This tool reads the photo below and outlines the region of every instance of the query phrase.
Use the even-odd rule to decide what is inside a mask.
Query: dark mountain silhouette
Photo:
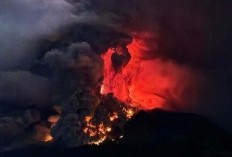
[[[225,131],[212,122],[205,118],[195,114],[170,112],[157,109],[150,112],[140,112],[125,125],[125,135],[122,140],[111,142],[112,141],[107,141],[99,146],[90,145],[74,148],[66,148],[59,146],[50,145],[36,146],[31,146],[27,148],[7,152],[0,155],[2,157],[74,157],[72,156],[81,157],[104,157],[137,156],[146,157],[150,156],[159,157],[232,157],[232,138],[231,133]]]

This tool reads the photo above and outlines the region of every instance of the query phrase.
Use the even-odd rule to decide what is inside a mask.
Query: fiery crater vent
[[[116,140],[123,137],[123,127],[125,124],[137,111],[142,110],[148,111],[157,108],[173,109],[183,105],[190,105],[196,100],[195,89],[195,81],[190,70],[187,67],[181,66],[171,61],[156,57],[155,52],[154,45],[149,45],[151,39],[154,40],[152,35],[148,33],[142,33],[142,34],[134,36],[133,41],[127,42],[129,41],[120,40],[112,45],[101,57],[103,61],[103,79],[100,85],[94,89],[88,88],[84,89],[84,94],[82,91],[75,93],[68,104],[68,112],[72,113],[67,114],[65,110],[61,112],[61,116],[65,117],[60,120],[56,125],[52,124],[52,130],[51,134],[55,141],[61,141],[65,143],[64,141],[69,141],[73,137],[63,137],[57,130],[62,129],[67,130],[63,126],[68,121],[75,128],[70,132],[76,138],[72,139],[80,142],[75,145],[90,144],[97,144],[97,145],[106,140]],[[80,104],[91,107],[87,110],[78,105],[80,107],[75,107],[77,103]],[[45,141],[51,141],[51,136],[46,135]],[[185,97],[185,93],[191,91],[191,97]]]

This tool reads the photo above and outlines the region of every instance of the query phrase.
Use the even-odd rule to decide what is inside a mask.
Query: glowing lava
[[[113,93],[115,97],[122,101],[135,107],[141,108],[146,110],[147,109],[152,109],[156,107],[161,107],[165,103],[165,99],[155,93],[150,92],[148,88],[153,88],[154,85],[157,86],[157,83],[154,81],[158,81],[158,87],[163,86],[164,89],[168,82],[164,78],[159,80],[155,76],[153,79],[152,73],[153,67],[150,65],[145,65],[146,63],[147,52],[147,49],[144,42],[139,39],[134,39],[133,43],[127,46],[128,50],[131,55],[131,59],[129,63],[123,68],[121,72],[115,72],[112,66],[111,55],[116,52],[112,49],[109,49],[102,57],[104,61],[104,79],[101,91],[102,94]],[[141,77],[142,72],[150,70],[148,77]],[[148,80],[145,79],[150,79],[147,85],[145,84]],[[130,115],[129,113],[129,117],[131,117]]]
[[[53,137],[49,134],[47,134],[44,139],[44,142],[48,142],[53,140]]]
[[[155,108],[160,108],[171,109],[191,105],[197,98],[197,86],[193,71],[193,70],[186,66],[182,65],[170,60],[165,60],[156,56],[156,45],[150,41],[150,35],[145,33],[145,35],[135,36],[132,43],[126,46],[125,44],[120,43],[115,47],[108,50],[102,57],[104,64],[104,79],[100,91],[102,95],[98,96],[100,100],[98,105],[94,112],[88,115],[83,115],[80,119],[80,128],[83,134],[80,134],[80,139],[83,139],[83,143],[88,144],[94,144],[98,145],[106,140],[110,140],[114,141],[123,137],[123,131],[121,130],[127,121],[139,110],[151,110]],[[49,118],[51,124],[56,123],[59,117],[54,116]],[[49,135],[47,140],[50,140]]]
[[[133,42],[127,46],[127,48],[131,56],[129,63],[119,71],[114,70],[111,56],[115,53],[117,53],[115,49],[110,49],[101,57],[104,61],[104,79],[101,90],[101,94],[114,93],[114,96],[123,102],[139,109],[146,110],[150,110],[156,108],[167,108],[168,105],[172,105],[174,104],[181,105],[183,104],[188,105],[193,102],[196,98],[193,76],[190,70],[186,67],[169,60],[164,60],[160,58],[155,57],[155,53],[156,49],[154,45],[149,40],[150,37],[148,33],[144,35],[139,37],[134,37]]]
[[[116,140],[113,138],[109,138],[109,134],[111,133],[113,129],[112,128],[113,123],[119,118],[119,115],[115,112],[111,113],[110,113],[107,120],[105,121],[109,121],[112,123],[105,123],[104,121],[99,123],[100,124],[96,124],[92,121],[93,119],[94,118],[90,116],[86,116],[85,119],[86,125],[83,129],[83,131],[86,135],[90,137],[90,141],[87,143],[90,144],[99,145],[107,139],[114,141]],[[135,113],[135,111],[131,109],[129,109],[123,108],[123,110],[119,112],[121,112],[126,115],[127,120],[131,118]],[[121,139],[123,136],[121,135],[118,137],[117,138]]]

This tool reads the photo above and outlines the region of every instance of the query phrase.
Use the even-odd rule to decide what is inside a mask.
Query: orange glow
[[[126,115],[127,119],[131,119],[135,113],[132,109],[127,109],[129,110],[124,109],[124,110],[126,113]]]
[[[117,114],[117,113],[114,112],[109,118],[110,118],[110,121],[113,121],[119,118]]]
[[[187,105],[192,102],[196,99],[196,95],[194,82],[191,71],[186,67],[169,60],[164,60],[160,58],[155,57],[156,45],[150,41],[151,37],[148,32],[139,36],[135,36],[133,42],[127,46],[128,50],[131,55],[131,58],[128,64],[119,72],[117,72],[113,69],[112,64],[111,57],[115,50],[109,49],[102,57],[104,64],[104,80],[101,89],[101,94],[114,93],[114,96],[123,102],[130,105],[131,107],[135,107],[138,109],[146,110],[150,110],[156,108],[165,108],[169,105],[173,103],[178,105],[183,104]],[[188,92],[188,96],[186,99],[186,92]]]
[[[41,125],[36,125],[34,128],[36,132],[35,131],[34,138],[35,140],[43,142],[48,142],[53,140],[52,136],[50,134],[50,128],[45,127]]]
[[[93,144],[98,145],[104,141],[107,137],[107,133],[111,132],[111,127],[107,126],[106,126],[102,123],[101,123],[98,125],[96,125],[91,122],[92,118],[91,116],[86,116],[85,119],[86,123],[86,127],[83,130],[84,133],[88,135],[88,136],[92,138],[92,136],[94,140],[90,141],[89,144]]]
[[[87,116],[86,115],[85,120],[87,123],[88,124],[92,118],[91,116]]]
[[[107,132],[111,132],[113,130],[109,127],[107,127],[106,130]]]
[[[45,143],[46,142],[52,141],[53,138],[52,137],[50,134],[47,134],[44,139]]]
[[[96,124],[93,121],[93,117],[91,116],[85,116],[85,127],[83,127],[83,133],[90,137],[90,141],[88,141],[88,144],[93,144],[98,145],[103,142],[107,139],[116,140],[108,136],[112,131],[112,127],[115,120],[116,121],[119,117],[118,113],[114,112],[109,114],[107,119],[106,120]],[[127,120],[131,118],[135,113],[136,111],[129,108],[124,108],[121,110],[117,112],[120,112],[126,116]],[[118,137],[121,139],[123,136]]]
[[[51,123],[51,125],[52,123],[51,128],[54,127],[60,118],[60,115],[52,115],[54,116],[50,116],[47,121]]]
[[[48,119],[49,122],[52,123],[57,123],[57,122],[59,119],[60,118],[59,115],[53,115],[52,117],[51,115]]]

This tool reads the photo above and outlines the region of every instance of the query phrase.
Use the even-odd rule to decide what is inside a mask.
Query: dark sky
[[[232,14],[231,10],[232,5],[230,0],[148,0],[70,0],[66,1],[62,0],[51,1],[47,0],[22,0],[18,1],[10,0],[1,0],[0,5],[0,131],[0,145],[4,145],[5,141],[14,141],[14,137],[22,133],[30,125],[41,120],[44,115],[43,111],[50,109],[57,103],[62,103],[76,90],[86,85],[90,88],[97,80],[101,62],[96,54],[100,50],[108,47],[113,35],[118,32],[130,35],[134,32],[142,32],[146,31],[156,35],[156,40],[151,39],[149,44],[152,51],[154,45],[158,45],[157,57],[172,60],[177,64],[187,66],[202,75],[201,91],[199,91],[200,99],[195,106],[187,110],[179,108],[181,111],[194,112],[208,117],[223,127],[232,130],[232,62]],[[86,65],[98,67],[90,70],[86,70]],[[10,132],[9,139],[1,138]],[[87,63],[82,60],[87,58],[89,59]],[[74,66],[82,68],[78,71]],[[3,129],[7,123],[7,129]]]

